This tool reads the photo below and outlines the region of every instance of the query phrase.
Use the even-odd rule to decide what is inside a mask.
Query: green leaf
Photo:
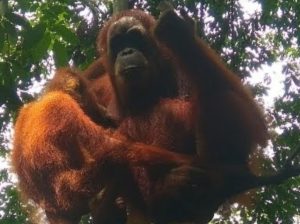
[[[60,25],[55,26],[55,29],[58,35],[59,35],[67,42],[73,45],[76,45],[78,42],[79,41],[75,33],[66,27],[62,25],[58,24]]]
[[[9,85],[8,79],[9,75],[9,64],[6,62],[0,62],[0,85]]]
[[[19,25],[23,27],[30,28],[30,24],[28,20],[24,17],[22,17],[22,16],[12,12],[10,12],[6,14],[6,18],[12,22],[14,24]]]
[[[4,45],[5,38],[4,31],[3,27],[0,25],[0,52],[2,52]]]
[[[7,181],[8,179],[8,171],[6,170],[1,170],[0,173],[0,181],[4,181],[2,180]],[[2,151],[1,149],[0,154],[0,156],[4,156],[5,155],[4,150]]]
[[[278,7],[278,1],[276,0],[263,0],[262,2],[261,0],[262,8],[262,20],[266,23],[272,23],[272,22],[274,18],[272,16],[276,11]]]
[[[22,10],[22,12],[31,11],[29,10],[31,6],[32,8],[33,3],[27,0],[18,0],[17,2],[19,6],[20,10]]]
[[[8,34],[9,40],[12,43],[10,44],[15,44],[17,40],[17,31],[14,25],[10,22],[6,20],[3,23],[4,30],[5,31],[3,32]]]
[[[65,45],[60,42],[56,41],[53,46],[53,48],[55,64],[57,68],[60,67],[66,66],[68,63],[68,55],[67,50],[65,46]]]
[[[278,1],[276,0],[266,0],[264,1],[265,3],[265,10],[272,12],[273,12],[277,9],[277,5]]]
[[[51,37],[49,33],[47,32],[46,31],[42,39],[36,44],[32,50],[32,53],[34,60],[38,62],[38,61],[42,59],[47,52],[51,43]]]
[[[3,16],[6,14],[8,7],[8,0],[0,0],[0,15]]]
[[[25,50],[27,50],[33,48],[43,37],[46,30],[45,24],[41,23],[32,28],[26,30],[24,34],[24,40],[23,45]]]
[[[64,5],[60,5],[56,4],[51,7],[51,12],[53,13],[58,17],[60,16],[58,15],[65,13],[66,9],[66,6]]]

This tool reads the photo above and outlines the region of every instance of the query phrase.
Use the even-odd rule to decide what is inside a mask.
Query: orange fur
[[[20,112],[15,126],[14,147],[12,153],[12,161],[15,171],[18,175],[21,190],[28,198],[32,199],[45,210],[50,223],[77,223],[83,214],[89,211],[88,203],[104,186],[115,179],[120,179],[117,172],[124,173],[129,164],[134,166],[147,164],[147,167],[165,166],[169,167],[178,164],[190,163],[188,159],[151,146],[123,141],[124,137],[117,135],[113,136],[111,132],[94,123],[84,112],[77,102],[69,95],[62,91],[50,91],[34,102],[24,106]],[[123,184],[124,191],[131,188],[132,183],[125,180]]]
[[[143,100],[147,101],[149,95],[158,98],[149,108],[137,108],[138,114],[125,115],[121,120],[118,132],[132,140],[141,142],[184,154],[198,156],[198,163],[206,169],[210,181],[207,185],[217,189],[221,189],[228,175],[242,171],[249,172],[248,163],[249,154],[259,145],[265,145],[268,137],[266,126],[262,113],[247,90],[242,85],[241,81],[223,64],[219,58],[206,44],[187,29],[185,21],[176,16],[174,12],[164,14],[156,24],[151,16],[143,12],[132,10],[117,15],[110,20],[100,34],[98,46],[105,59],[104,63],[109,75],[114,78],[112,63],[108,61],[108,42],[107,38],[110,26],[124,16],[130,16],[140,21],[149,33],[149,39],[157,46],[164,46],[159,48],[158,61],[162,57],[172,61],[174,66],[179,66],[183,76],[189,81],[192,88],[190,97],[184,98],[180,96],[176,98],[167,98],[159,94],[157,89],[152,89]],[[188,206],[188,194],[166,196],[159,194],[157,182],[151,180],[149,173],[136,169],[134,174],[143,197],[146,202],[151,202],[150,209],[154,218],[163,222],[172,221],[185,221],[197,217],[192,211],[204,205],[199,202],[200,206],[195,205],[190,211],[182,212],[182,216],[176,214],[172,205],[174,200],[180,200],[182,204],[178,208]],[[112,87],[115,92],[118,87],[111,77]],[[117,105],[112,113],[121,114]],[[138,92],[132,96],[141,97]],[[112,97],[111,101],[116,101]],[[118,101],[113,103],[118,105]],[[191,195],[196,194],[191,191]]]

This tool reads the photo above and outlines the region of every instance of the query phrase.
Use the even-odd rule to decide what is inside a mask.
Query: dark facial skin
[[[126,108],[130,109],[130,105],[132,104],[139,105],[139,96],[143,96],[147,95],[153,87],[151,83],[156,79],[155,77],[158,59],[154,57],[156,48],[149,38],[149,34],[138,20],[132,17],[123,17],[111,26],[108,32],[108,55],[111,69],[110,74],[114,84],[118,99],[120,104],[126,104]]]

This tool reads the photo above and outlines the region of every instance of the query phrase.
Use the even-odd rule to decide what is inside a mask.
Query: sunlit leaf
[[[59,35],[67,42],[73,45],[77,44],[78,43],[78,39],[75,33],[66,27],[62,25],[58,25],[54,27],[56,28],[55,29],[58,35]]]

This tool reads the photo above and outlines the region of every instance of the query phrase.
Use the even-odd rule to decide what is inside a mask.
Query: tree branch
[[[300,176],[300,167],[292,167],[284,169],[283,170],[271,176],[266,176],[256,177],[254,181],[254,187],[258,187],[265,186],[269,185],[280,184],[286,180],[292,177]]]
[[[247,191],[251,189],[260,187],[265,186],[281,184],[282,183],[288,179],[292,177],[295,177],[300,176],[300,167],[288,167],[290,168],[286,168],[281,171],[269,176],[256,176],[252,174],[249,173],[245,174],[234,175],[229,178],[231,179],[226,182],[224,192],[222,193],[224,198],[232,197],[233,196],[240,193]]]

